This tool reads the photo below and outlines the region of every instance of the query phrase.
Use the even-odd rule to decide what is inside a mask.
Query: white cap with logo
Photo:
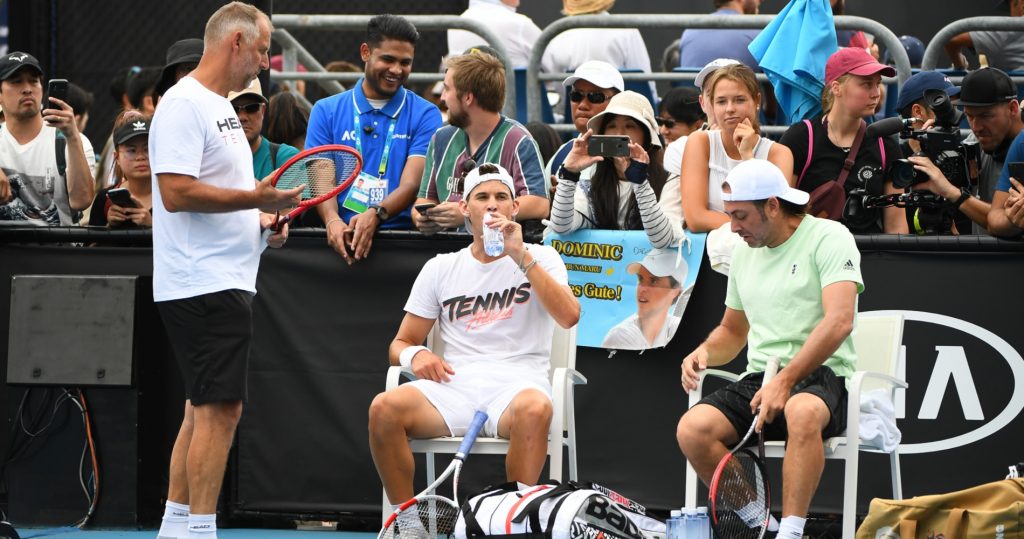
[[[754,158],[744,161],[731,170],[722,185],[722,200],[734,202],[767,200],[772,197],[780,198],[792,203],[800,205],[808,204],[809,194],[804,191],[790,187],[781,170],[774,164],[766,160]]]
[[[465,177],[464,182],[464,199],[468,200],[470,193],[479,185],[487,181],[499,181],[506,185],[511,192],[514,200],[516,191],[513,179],[507,170],[495,163],[483,163],[478,167],[469,172]],[[496,169],[496,172],[487,172],[481,173],[481,168],[492,167]]]
[[[703,89],[702,87],[705,80],[711,73],[720,68],[732,65],[736,65],[742,63],[737,60],[728,58],[718,58],[705,65],[698,73],[694,81],[695,86],[699,89]]]
[[[681,287],[685,285],[685,281],[688,273],[688,267],[686,263],[679,258],[675,250],[669,249],[664,250],[655,248],[648,252],[642,260],[643,261],[630,263],[627,267],[627,273],[634,275],[637,274],[641,266],[645,268],[653,275],[657,277],[672,277],[679,283]]]

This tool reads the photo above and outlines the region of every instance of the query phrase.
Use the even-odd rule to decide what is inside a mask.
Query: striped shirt
[[[547,197],[542,163],[536,143],[525,128],[517,122],[502,116],[496,128],[471,156],[468,150],[468,138],[463,130],[450,125],[442,126],[431,138],[418,197],[439,202],[462,200],[460,180],[465,176],[464,163],[471,159],[479,165],[485,163],[499,164],[509,172],[516,188],[515,196],[531,195]]]

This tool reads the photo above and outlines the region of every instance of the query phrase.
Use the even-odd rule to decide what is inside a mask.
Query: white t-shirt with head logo
[[[226,98],[209,90],[192,77],[184,77],[162,97],[153,120],[149,140],[150,162],[153,175],[153,205],[154,299],[158,301],[181,299],[224,290],[239,289],[254,293],[260,254],[265,245],[261,237],[258,209],[220,213],[167,212],[161,199],[157,174],[172,173],[195,177],[201,182],[221,188],[253,190],[255,185],[251,150],[234,109]]]
[[[469,246],[457,252],[438,255],[425,264],[415,282],[405,307],[406,312],[425,318],[438,320],[445,349],[444,358],[457,373],[481,372],[499,376],[503,374],[539,377],[547,381],[550,364],[551,344],[555,322],[541,304],[526,277],[509,255],[485,265],[473,257]],[[560,256],[552,247],[531,244],[528,248],[538,265],[543,268],[561,285],[568,285],[567,270]]]

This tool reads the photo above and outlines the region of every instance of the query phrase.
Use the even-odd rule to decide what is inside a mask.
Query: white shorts
[[[427,380],[418,380],[407,383],[421,392],[438,411],[447,425],[451,436],[463,436],[477,410],[483,410],[489,415],[481,435],[496,438],[499,419],[515,396],[524,390],[535,389],[551,398],[550,381],[546,378],[516,376],[512,378],[498,377],[494,373],[467,372],[461,369],[446,384]]]

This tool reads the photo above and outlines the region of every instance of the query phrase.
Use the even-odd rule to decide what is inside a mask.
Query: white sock
[[[779,529],[779,522],[775,518],[775,517],[769,514],[769,522],[767,528],[767,532],[777,532]]]
[[[189,506],[173,502],[168,500],[165,506],[165,510],[157,538],[176,539],[187,539],[188,535]]]
[[[202,515],[191,514],[189,518],[188,527],[188,539],[216,539],[217,535],[216,514]]]
[[[801,539],[803,536],[803,530],[807,519],[791,515],[783,518],[780,524],[777,536],[778,539]]]

